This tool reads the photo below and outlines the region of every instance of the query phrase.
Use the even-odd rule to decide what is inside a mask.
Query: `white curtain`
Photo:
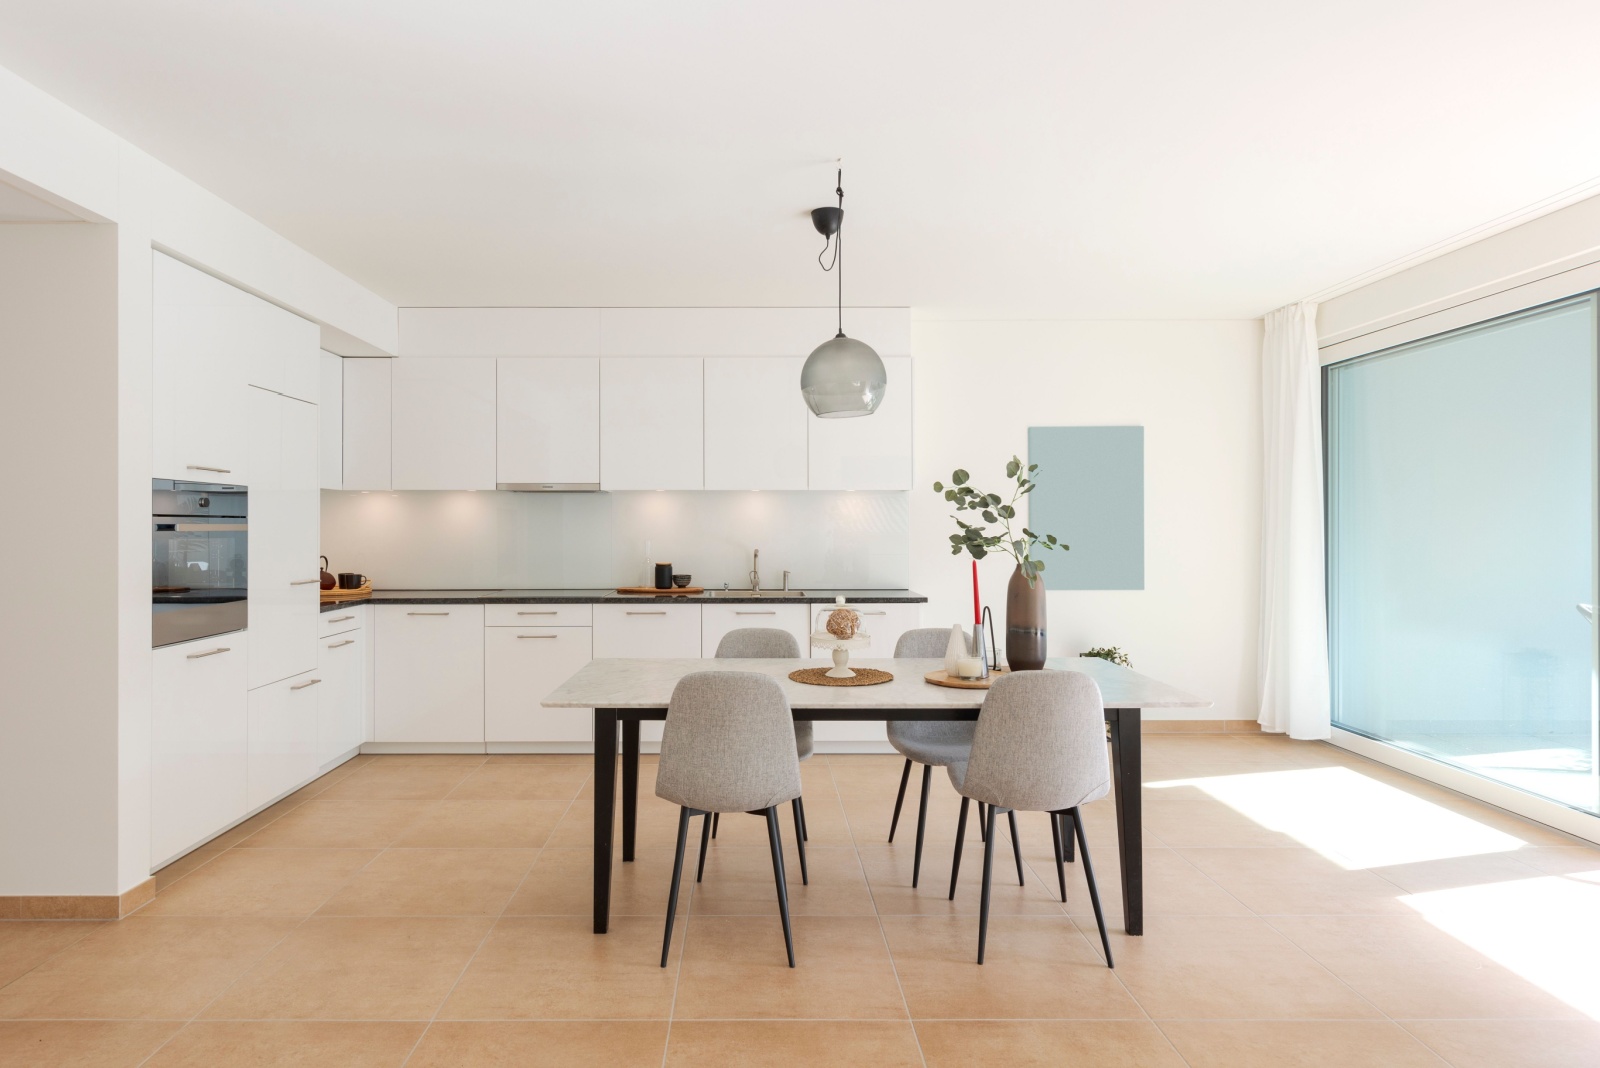
[[[1275,310],[1266,317],[1262,357],[1263,462],[1261,616],[1259,667],[1260,724],[1264,730],[1302,739],[1326,739],[1331,731],[1326,619],[1321,394],[1320,368],[1315,326],[1317,304],[1303,302]]]

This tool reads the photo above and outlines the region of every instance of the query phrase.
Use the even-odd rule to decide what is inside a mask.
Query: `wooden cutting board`
[[[338,603],[343,601],[370,598],[372,594],[372,588],[370,583],[356,589],[342,589],[320,590],[320,600],[321,604]]]
[[[633,596],[676,596],[699,595],[705,592],[702,587],[689,586],[689,587],[666,589],[660,589],[653,587],[630,587],[618,588],[616,592],[620,595]]]
[[[1008,672],[1003,669],[992,669],[990,674],[987,678],[977,679],[966,679],[950,676],[942,669],[925,674],[925,681],[932,684],[951,688],[974,689],[987,689],[991,687],[995,679]]]

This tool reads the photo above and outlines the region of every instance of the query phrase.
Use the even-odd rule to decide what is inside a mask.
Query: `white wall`
[[[119,439],[118,233],[113,225],[59,224],[0,225],[0,483],[7,487],[6,522],[0,524],[0,557],[9,563],[0,612],[0,681],[0,895],[115,894],[126,888],[118,879],[120,666]]]
[[[911,496],[911,587],[928,595],[923,625],[971,622],[971,557],[949,554],[950,509],[930,485],[963,466],[981,483],[1000,485],[1010,455],[1026,456],[1028,426],[1069,425],[1143,425],[1146,429],[1146,589],[1139,591],[1052,591],[1048,596],[1050,654],[1072,656],[1094,645],[1119,645],[1131,655],[1136,669],[1215,701],[1214,708],[1172,713],[1166,718],[1253,719],[1258,715],[1255,688],[1258,613],[1260,444],[1259,385],[1259,321],[1164,322],[944,321],[913,319],[912,342],[916,362],[914,426],[916,488]],[[983,596],[1003,629],[1005,589],[1011,570],[1008,557],[990,557],[979,565]],[[1053,532],[1071,543],[1071,530]]]

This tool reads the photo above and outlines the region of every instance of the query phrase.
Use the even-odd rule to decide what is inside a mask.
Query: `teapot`
[[[322,564],[319,577],[320,581],[320,589],[325,590],[334,589],[337,583],[334,575],[328,570],[329,564],[328,558],[324,555],[319,557]]]

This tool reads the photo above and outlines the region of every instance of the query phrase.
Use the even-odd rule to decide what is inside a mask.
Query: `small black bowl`
[[[685,588],[689,586],[692,576],[688,574],[673,574],[672,581],[675,587],[680,588]]]

